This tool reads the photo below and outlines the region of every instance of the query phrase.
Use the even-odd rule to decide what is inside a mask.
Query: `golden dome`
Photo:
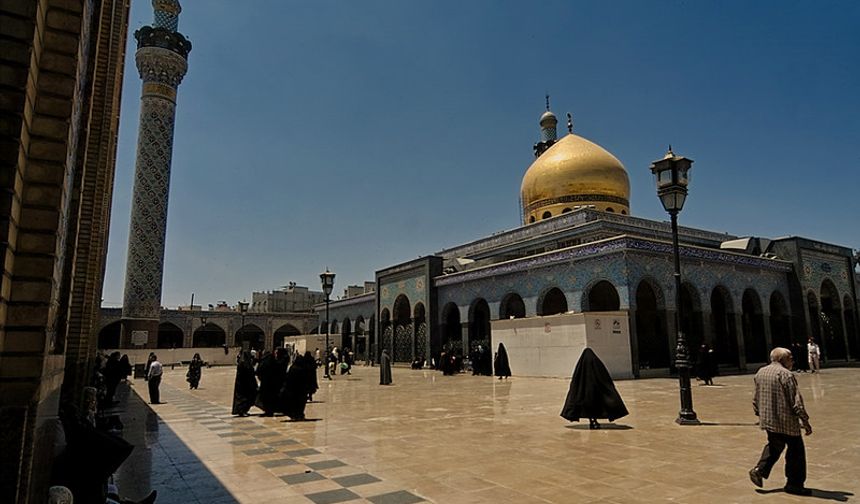
[[[583,207],[592,207],[602,211],[629,214],[629,181],[627,173],[621,162],[602,147],[579,136],[571,133],[555,143],[534,161],[524,176],[521,189],[524,222],[529,223],[555,216]]]

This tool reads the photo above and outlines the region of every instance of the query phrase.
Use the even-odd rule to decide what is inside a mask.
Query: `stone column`
[[[143,81],[134,184],[123,307],[123,331],[125,344],[136,333],[143,336],[139,331],[147,333],[147,347],[155,347],[160,310],[170,173],[171,166],[177,89],[187,70],[187,57],[192,45],[176,30],[181,9],[177,0],[153,0],[155,20],[154,26],[145,26],[135,32],[138,48],[136,55],[137,68]]]
[[[771,327],[771,319],[772,315],[768,312],[763,312],[762,319],[766,349],[773,349],[773,343]]]
[[[746,369],[746,361],[743,326],[742,317],[743,317],[742,313],[732,313],[728,322],[734,325],[736,338],[738,363],[739,369],[744,370]]]

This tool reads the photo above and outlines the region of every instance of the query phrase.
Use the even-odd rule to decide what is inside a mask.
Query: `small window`
[[[614,213],[615,212],[613,208],[611,207],[607,207],[606,210],[606,212],[610,213]]]
[[[535,215],[534,217],[533,215],[529,217],[529,223],[534,223],[536,219],[535,220]]]
[[[622,210],[621,213],[623,215],[627,215],[627,212],[624,210]]]
[[[573,210],[570,208],[565,208],[562,210],[562,214],[571,212]]]
[[[551,217],[553,217],[552,216],[551,212],[547,211],[543,213],[542,218],[543,219],[547,219]]]

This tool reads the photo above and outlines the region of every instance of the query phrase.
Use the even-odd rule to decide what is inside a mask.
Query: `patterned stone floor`
[[[352,374],[324,383],[307,411],[310,422],[288,422],[282,417],[235,418],[229,413],[235,371],[231,368],[204,369],[200,390],[187,391],[183,370],[167,371],[162,386],[162,404],[149,407],[136,393],[130,393],[123,414],[126,437],[138,447],[117,477],[124,494],[135,497],[157,488],[160,503],[347,503],[403,504],[423,502],[450,503],[504,503],[799,502],[805,499],[784,494],[781,461],[762,491],[751,486],[746,473],[758,457],[764,441],[751,410],[752,376],[718,377],[714,387],[694,386],[694,406],[704,424],[695,428],[674,425],[678,404],[677,380],[661,379],[616,382],[631,414],[599,431],[589,431],[586,425],[568,423],[558,416],[569,382],[561,379],[516,378],[506,381],[462,375],[447,378],[435,372],[395,368],[393,387],[379,387],[377,368],[358,368]],[[819,500],[853,501],[860,486],[860,369],[827,369],[819,375],[798,374],[815,433],[806,439],[809,465],[808,485]],[[146,397],[145,382],[137,380],[131,388]]]

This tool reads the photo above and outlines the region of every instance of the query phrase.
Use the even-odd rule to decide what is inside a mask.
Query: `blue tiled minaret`
[[[153,0],[154,22],[152,26],[145,26],[135,32],[138,48],[136,52],[136,64],[143,83],[142,88],[134,187],[128,247],[123,308],[123,344],[144,344],[155,347],[160,310],[169,188],[173,143],[177,89],[187,71],[187,57],[191,49],[191,43],[177,31],[181,8],[178,0]]]

